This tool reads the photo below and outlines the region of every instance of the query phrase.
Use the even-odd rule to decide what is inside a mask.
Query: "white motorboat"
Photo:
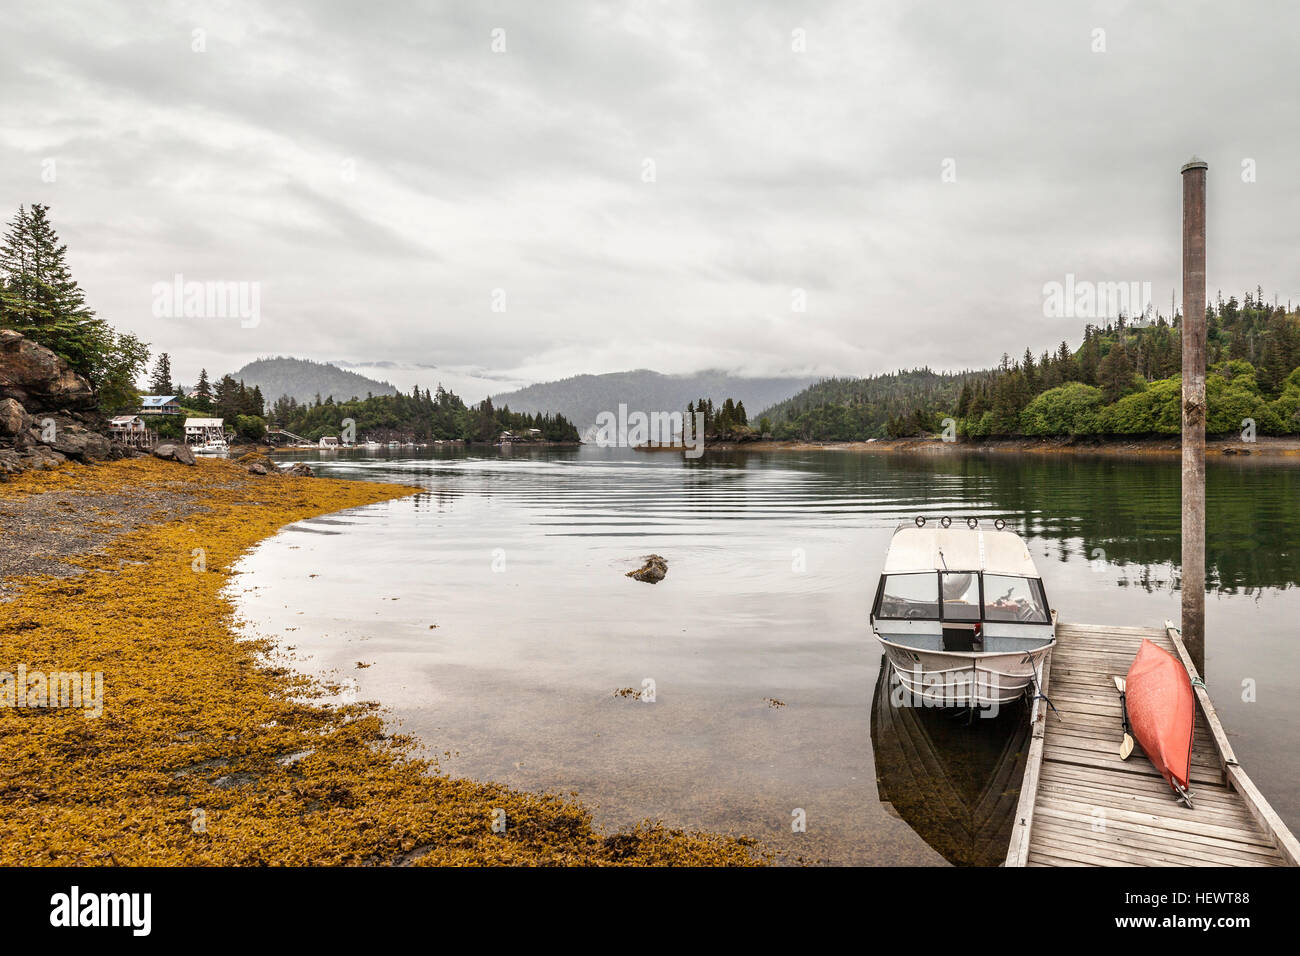
[[[1043,659],[1055,642],[1055,613],[1049,609],[1042,582],[1024,541],[1000,519],[988,530],[972,517],[956,523],[945,517],[931,524],[919,516],[913,524],[902,524],[893,533],[870,616],[872,628],[900,682],[904,704],[946,707],[994,707],[1014,700],[1029,689],[1036,695]]]
[[[196,454],[208,454],[215,455],[226,454],[228,451],[228,445],[226,441],[218,439],[216,440],[210,440],[197,444],[191,445],[191,450]]]

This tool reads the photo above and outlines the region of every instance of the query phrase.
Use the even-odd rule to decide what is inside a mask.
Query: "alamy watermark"
[[[182,273],[176,273],[171,282],[157,282],[152,287],[152,314],[159,318],[239,318],[241,328],[256,328],[260,323],[260,306],[261,292],[260,283],[255,281],[186,281]]]
[[[599,447],[681,447],[686,458],[699,458],[704,452],[705,414],[697,411],[690,418],[679,411],[668,412],[658,411],[647,413],[637,410],[629,412],[627,404],[620,403],[617,412],[603,411],[596,416],[596,432],[594,443]]]
[[[1073,273],[1067,273],[1064,282],[1050,281],[1043,285],[1043,313],[1045,318],[1078,318],[1093,319],[1116,318],[1122,315],[1133,316],[1145,315],[1153,306],[1151,282],[1097,282],[1077,280]]]
[[[29,671],[25,664],[18,664],[16,672],[0,671],[0,707],[15,708],[81,708],[86,719],[97,718],[103,714],[104,680],[102,672],[47,672],[35,670]]]
[[[910,670],[908,683],[904,683],[896,665],[890,664],[890,702],[893,707],[977,708],[982,718],[994,718],[999,714],[1001,704],[997,698],[1004,692],[1000,683],[990,675],[982,671],[925,671],[916,665]]]

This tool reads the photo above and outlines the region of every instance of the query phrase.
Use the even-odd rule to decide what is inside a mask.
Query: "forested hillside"
[[[831,441],[889,437],[933,430],[937,410],[953,408],[963,385],[990,374],[985,372],[940,373],[924,368],[863,378],[831,378],[818,383],[795,396],[773,406],[762,413],[762,418],[770,419],[774,438]]]
[[[232,374],[235,379],[243,382],[249,387],[257,386],[267,399],[273,401],[285,395],[294,398],[300,403],[312,402],[318,397],[322,399],[332,398],[335,402],[375,395],[396,395],[399,390],[389,383],[376,380],[329,364],[291,357],[261,358],[251,362]]]
[[[1180,431],[1181,346],[1180,319],[1133,323],[1122,318],[1102,326],[1087,325],[1077,352],[1063,341],[1053,353],[1025,351],[1018,361],[1005,354],[998,369],[949,375],[925,369],[863,379],[837,379],[819,384],[768,411],[777,437],[816,440],[855,440],[939,433],[944,418],[954,418],[958,435],[973,438],[1031,436],[1128,436],[1176,434]],[[1219,300],[1207,309],[1207,432],[1222,435],[1240,432],[1251,419],[1260,434],[1300,434],[1300,314],[1270,305],[1259,290],[1238,299]]]
[[[270,419],[292,433],[315,441],[324,435],[340,435],[345,418],[355,422],[356,441],[411,440],[421,442],[435,440],[495,441],[502,431],[523,433],[532,428],[539,429],[539,440],[557,442],[578,442],[578,430],[561,414],[511,412],[508,406],[496,407],[489,398],[470,408],[459,396],[439,386],[434,392],[416,386],[410,394],[375,396],[368,399],[336,402],[331,399],[309,403],[283,398],[275,402],[270,409]]]

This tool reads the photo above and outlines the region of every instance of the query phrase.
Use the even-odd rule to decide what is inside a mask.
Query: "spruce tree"
[[[174,395],[176,391],[172,381],[169,354],[165,352],[160,354],[156,360],[154,368],[150,378],[149,385],[152,395]]]
[[[82,291],[71,275],[66,256],[67,245],[61,243],[49,220],[47,206],[36,204],[29,210],[21,205],[0,236],[0,323],[49,348],[69,363],[71,368],[89,379],[102,410],[113,413],[135,406],[138,398],[134,383],[148,360],[148,348],[133,335],[115,332],[88,308]]]
[[[112,332],[86,305],[84,293],[71,275],[67,262],[67,246],[61,243],[48,217],[48,205],[34,204],[29,211],[21,206],[0,240],[0,272],[5,278],[2,294],[6,325],[58,353],[77,371],[92,377],[101,363],[102,353],[114,345]]]

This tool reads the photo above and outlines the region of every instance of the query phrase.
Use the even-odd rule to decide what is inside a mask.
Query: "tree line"
[[[939,374],[927,368],[860,379],[829,379],[768,410],[779,438],[842,440],[921,436],[941,432],[949,418],[961,437],[1085,436],[1178,434],[1181,426],[1181,317],[1132,322],[1121,314],[1114,322],[1087,325],[1077,352],[1063,340],[1056,349],[1035,355],[1029,348],[1018,361],[1005,354],[995,369]],[[1300,314],[1268,303],[1261,288],[1242,297],[1221,298],[1207,307],[1207,429],[1212,435],[1241,431],[1249,420],[1263,434],[1300,434]]]
[[[489,398],[471,407],[439,385],[434,393],[416,386],[410,394],[374,396],[336,404],[332,399],[301,404],[290,398],[278,398],[269,408],[261,390],[225,373],[213,384],[205,367],[190,390],[175,382],[168,352],[157,356],[144,384],[148,394],[177,396],[183,412],[196,417],[222,417],[238,438],[254,442],[264,437],[269,422],[312,440],[341,431],[343,418],[353,418],[360,435],[380,440],[464,439],[470,441],[495,441],[502,431],[511,431],[553,442],[579,441],[577,428],[561,415],[514,413],[506,406],[495,408]],[[12,329],[55,352],[92,384],[100,413],[107,415],[135,412],[141,399],[140,376],[145,373],[150,355],[148,345],[129,333],[116,332],[87,306],[85,294],[70,273],[66,244],[61,242],[49,218],[47,205],[20,206],[0,237],[0,328]],[[164,438],[182,438],[183,416],[158,416],[150,422]]]
[[[748,437],[753,434],[743,402],[728,397],[719,404],[708,398],[702,398],[688,403],[685,413],[692,429],[696,427],[696,413],[703,414],[703,436],[708,440],[733,440]]]
[[[67,261],[67,245],[61,242],[49,218],[47,205],[35,204],[28,208],[21,205],[0,236],[0,328],[12,329],[64,358],[74,372],[81,374],[92,384],[101,413],[111,413],[138,401],[135,382],[148,360],[148,346],[133,335],[117,332],[87,306],[85,294],[71,274]]]
[[[439,385],[434,391],[416,385],[409,394],[372,395],[343,402],[317,396],[313,403],[299,403],[295,398],[281,397],[271,407],[271,419],[293,434],[319,441],[322,436],[340,434],[344,419],[351,419],[355,426],[357,441],[442,441],[495,442],[505,430],[521,437],[553,442],[575,442],[579,440],[577,427],[562,415],[532,414],[511,411],[508,405],[495,408],[490,397],[470,407],[458,395]],[[531,437],[528,430],[536,428],[538,433]]]

